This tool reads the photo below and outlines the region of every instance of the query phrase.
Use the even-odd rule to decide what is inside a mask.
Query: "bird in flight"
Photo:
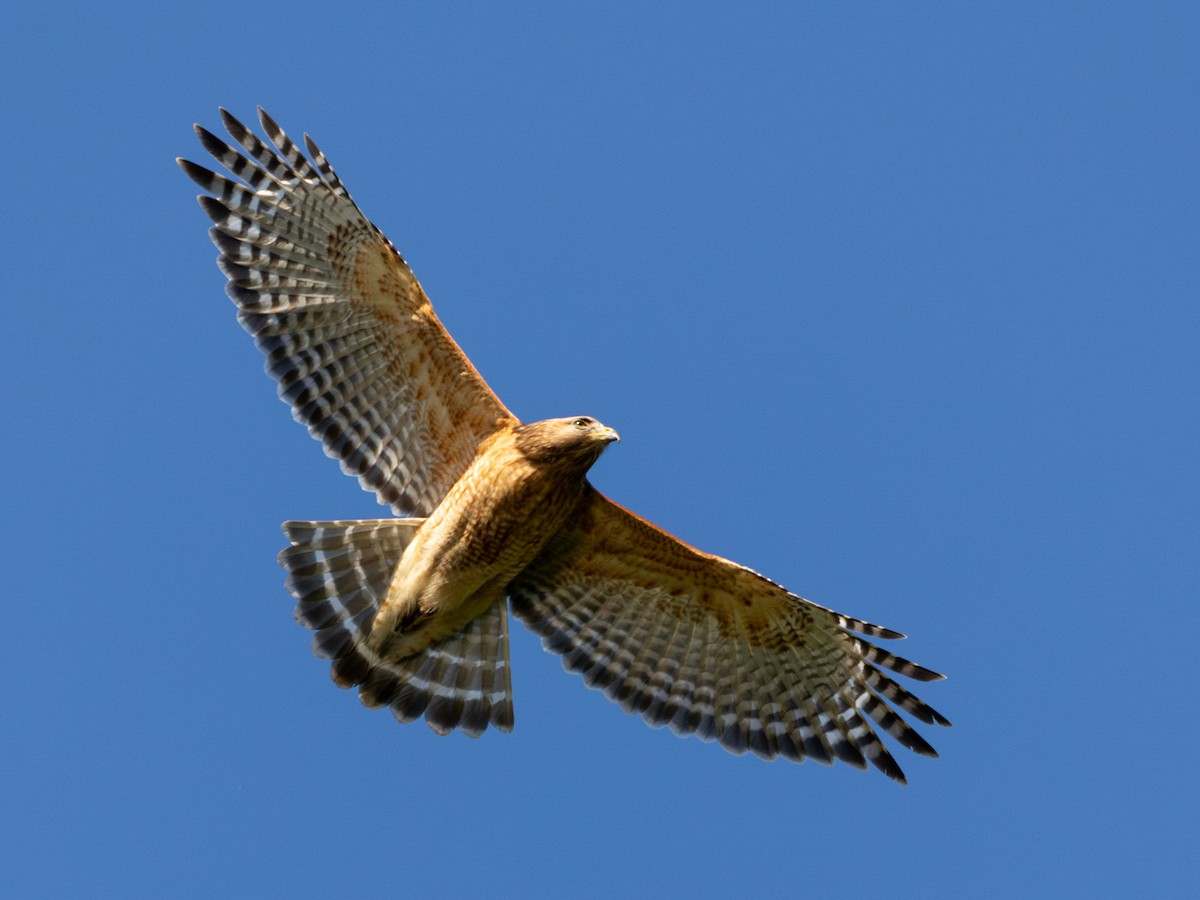
[[[514,722],[508,639],[508,608],[572,671],[649,724],[718,743],[733,753],[875,767],[898,782],[906,778],[878,733],[923,756],[938,754],[898,713],[928,724],[951,724],[892,677],[931,681],[944,677],[883,649],[867,639],[898,639],[903,634],[817,606],[740,564],[695,549],[608,499],[589,484],[586,473],[618,434],[585,414],[524,424],[508,411],[440,323],[414,273],[390,241],[364,216],[317,145],[305,135],[307,154],[260,108],[265,141],[223,109],[220,114],[233,144],[196,125],[201,144],[232,178],[180,158],[181,168],[207,193],[199,197],[241,325],[255,338],[282,398],[330,456],[398,517],[364,520],[290,521],[282,526],[290,546],[280,554],[299,624],[313,631],[313,651],[330,662],[334,683],[355,688],[367,707],[388,707],[401,723],[423,717],[437,733],[511,730]]]

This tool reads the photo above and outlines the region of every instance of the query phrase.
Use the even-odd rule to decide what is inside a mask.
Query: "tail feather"
[[[395,569],[422,520],[415,518],[284,523],[284,532],[292,546],[280,553],[279,561],[288,573],[287,588],[297,601],[296,620],[314,632],[313,649],[317,656],[331,660],[331,677],[341,687],[359,686],[360,700],[369,707],[390,706],[398,721],[409,722],[424,714],[429,725],[441,735],[460,727],[468,736],[477,737],[490,725],[506,732],[514,727],[509,662],[507,608],[502,594],[462,630],[407,658],[391,658],[371,643],[372,626]]]
[[[508,646],[507,608],[501,597],[461,631],[433,645],[422,653],[385,666],[396,678],[389,683],[390,690],[378,705],[389,704],[396,718],[402,722],[413,721],[423,714],[429,726],[441,735],[460,727],[467,736],[477,737],[490,725],[502,731],[511,731],[513,726],[513,708]]]

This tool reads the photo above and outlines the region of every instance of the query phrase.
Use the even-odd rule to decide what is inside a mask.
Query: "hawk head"
[[[619,434],[590,416],[548,419],[515,428],[516,446],[527,459],[536,463],[576,465],[584,471],[591,466],[610,443],[620,440]]]

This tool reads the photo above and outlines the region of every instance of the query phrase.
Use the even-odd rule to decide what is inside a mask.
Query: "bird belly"
[[[477,460],[418,530],[396,568],[372,629],[372,644],[404,657],[420,651],[463,628],[495,602],[503,602],[507,585],[528,566],[571,513],[582,496],[582,488],[563,490],[561,484],[516,461],[501,467],[502,478],[496,478],[496,465],[482,467]]]

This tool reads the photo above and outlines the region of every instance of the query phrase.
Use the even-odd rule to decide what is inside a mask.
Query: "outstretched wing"
[[[390,242],[362,214],[317,146],[305,135],[310,160],[261,108],[260,121],[271,142],[270,146],[222,109],[222,119],[240,152],[198,125],[196,129],[204,148],[240,182],[181,159],[182,169],[210,195],[197,198],[215,225],[209,232],[221,253],[218,264],[229,280],[226,291],[239,309],[239,320],[267,357],[266,370],[279,382],[279,395],[342,468],[399,515],[428,515],[468,466],[480,441],[498,428],[517,423],[441,325],[414,274]]]
[[[510,587],[513,612],[542,637],[546,649],[563,655],[564,668],[582,674],[586,682],[657,728],[666,725],[678,734],[716,740],[735,754],[749,750],[765,758],[812,759],[829,765],[837,758],[863,769],[868,762],[902,783],[904,774],[876,733],[876,726],[919,755],[936,756],[934,749],[897,714],[893,706],[928,724],[949,725],[948,721],[885,674],[886,670],[926,682],[943,676],[882,650],[859,635],[888,639],[904,635],[836,613],[796,596],[749,569],[693,549],[592,490],[580,513]]]

